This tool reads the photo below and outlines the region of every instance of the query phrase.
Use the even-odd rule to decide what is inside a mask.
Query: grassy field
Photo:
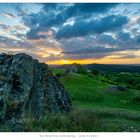
[[[95,115],[98,119],[97,120],[103,125],[99,125],[94,131],[120,131],[118,132],[125,131],[130,131],[134,132],[136,131],[140,131],[140,103],[135,103],[134,100],[135,98],[140,96],[140,90],[130,89],[126,91],[120,91],[112,90],[111,87],[115,85],[110,84],[107,82],[103,82],[103,77],[99,76],[91,77],[87,75],[85,75],[74,73],[69,73],[71,74],[66,74],[60,77],[59,79],[63,84],[70,95],[72,100],[73,107],[73,109],[84,113],[82,115],[88,111]],[[54,70],[55,74],[59,72],[63,73],[63,70]],[[90,128],[90,132],[94,129]],[[87,115],[87,120],[90,119]]]
[[[76,107],[85,108],[101,108],[108,108],[106,107],[113,108],[119,108],[124,109],[135,110],[140,111],[140,106],[133,103],[132,102],[133,97],[140,95],[140,94],[139,90],[128,89],[127,91],[114,91],[109,88],[113,86],[113,85],[101,81],[96,78],[91,78],[86,75],[76,74],[78,73],[74,73],[72,74],[68,74],[61,77],[60,80],[63,84],[67,90],[69,92],[72,99],[73,103]]]

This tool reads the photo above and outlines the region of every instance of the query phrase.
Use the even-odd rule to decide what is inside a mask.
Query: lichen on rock
[[[46,111],[55,112],[66,112],[70,110],[71,102],[70,104],[70,99],[66,90],[65,90],[63,86],[51,72],[46,64],[42,63],[39,63],[38,60],[33,59],[32,57],[23,53],[19,53],[21,54],[10,55],[4,54],[0,54],[0,120],[4,121],[8,121],[13,119],[17,119],[18,120],[23,118],[30,114],[37,119],[40,119],[44,115]]]

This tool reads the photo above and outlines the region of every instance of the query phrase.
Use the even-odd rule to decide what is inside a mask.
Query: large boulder
[[[43,63],[39,63],[38,61],[27,55],[23,53],[19,53],[21,54],[10,55],[4,54],[0,54],[0,120],[5,122],[13,119],[20,120],[25,117],[29,115],[37,119],[39,119],[44,116],[45,112],[66,112],[70,110],[70,100],[68,95],[63,86],[57,79],[49,70],[47,65]]]

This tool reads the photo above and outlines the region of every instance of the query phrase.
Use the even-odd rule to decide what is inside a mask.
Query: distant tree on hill
[[[58,78],[59,78],[64,74],[58,73],[57,73],[56,76]]]
[[[100,73],[98,70],[94,69],[90,72],[94,75],[99,75]]]
[[[87,74],[87,70],[83,65],[77,64],[77,73],[83,74]]]

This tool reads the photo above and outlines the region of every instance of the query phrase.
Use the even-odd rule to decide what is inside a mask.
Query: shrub
[[[140,83],[139,83],[134,87],[139,90],[140,90]]]
[[[60,73],[57,73],[56,76],[58,78],[59,78],[64,74]]]
[[[77,64],[77,73],[83,74],[87,74],[87,70],[83,65]]]
[[[94,75],[99,75],[100,73],[98,70],[94,69],[90,72]]]
[[[140,105],[140,95],[138,95],[134,97],[133,96],[132,101],[135,105],[136,104]]]

